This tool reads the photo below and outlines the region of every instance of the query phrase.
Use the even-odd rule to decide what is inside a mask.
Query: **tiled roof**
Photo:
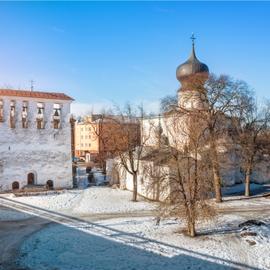
[[[0,89],[0,96],[10,96],[23,97],[36,98],[49,99],[68,100],[75,100],[63,93],[44,92],[37,91],[23,90],[4,89]]]

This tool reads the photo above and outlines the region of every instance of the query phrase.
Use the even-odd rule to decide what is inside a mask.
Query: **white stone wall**
[[[171,188],[168,176],[169,174],[169,167],[165,165],[160,167],[156,166],[150,161],[141,161],[139,171],[137,177],[137,190],[138,194],[148,199],[158,201],[164,201],[169,195],[171,191]],[[133,177],[121,164],[119,158],[113,158],[115,159],[110,159],[106,161],[107,165],[106,172],[107,178],[111,184],[119,184],[121,189],[126,189],[133,192]],[[161,180],[159,181],[154,180],[150,177],[149,173],[146,173],[145,170],[151,170],[149,169],[155,170],[157,176],[159,170]],[[113,168],[117,168],[118,172],[119,179],[114,179],[113,171],[112,173]]]
[[[160,139],[166,138],[171,146],[177,149],[182,149],[182,148],[188,140],[186,125],[187,117],[184,115],[179,118],[179,114],[174,114],[164,117],[156,117],[143,120],[141,124],[142,126],[142,140],[146,146],[157,146]],[[161,134],[162,138],[159,138],[159,130],[160,126],[162,130]],[[177,136],[174,135],[177,134]]]
[[[262,184],[266,183],[270,183],[270,158],[268,155],[265,159],[256,164],[252,174],[251,177],[251,181],[255,183]]]
[[[72,186],[72,170],[71,147],[71,131],[69,119],[70,117],[70,101],[60,100],[39,99],[15,97],[0,97],[4,102],[4,122],[0,122],[0,190],[11,190],[13,181],[18,181],[21,188],[27,184],[27,175],[32,172],[35,176],[35,184],[45,185],[48,180],[53,180],[55,188],[63,187],[67,188]],[[37,106],[37,102],[42,102],[45,106],[45,129],[37,129],[36,124]],[[52,124],[53,104],[61,104],[61,129],[54,129]],[[16,127],[13,129],[9,127],[9,121],[10,101],[15,99],[16,105]],[[22,128],[21,115],[23,101],[28,101],[28,128]]]
[[[207,107],[206,98],[205,94],[201,93],[196,90],[189,90],[181,91],[181,88],[179,92],[178,90],[178,103],[179,107],[184,108],[188,110],[195,109],[199,109],[201,110]]]
[[[167,137],[171,146],[177,149],[181,149],[187,141],[188,139],[186,128],[185,124],[187,119],[184,115],[180,117],[177,115],[170,115],[172,116],[158,118],[146,119],[142,121],[143,129],[142,136],[148,137],[150,132],[150,138],[147,142],[146,145],[154,147],[157,146],[158,140],[156,130],[160,124],[164,132],[162,134]],[[244,180],[244,176],[240,170],[240,158],[238,154],[233,150],[232,143],[233,143],[225,134],[224,137],[219,139],[218,144],[218,150],[220,161],[221,173],[224,186],[231,186],[235,184],[242,183]],[[257,163],[255,167],[251,176],[251,181],[258,184],[270,183],[270,157],[268,156],[264,158],[265,159]],[[131,184],[131,179],[127,181],[127,188],[130,189],[132,188]]]

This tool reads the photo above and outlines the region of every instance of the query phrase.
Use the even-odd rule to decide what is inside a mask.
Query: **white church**
[[[180,116],[174,110],[157,117],[152,117],[147,119],[143,119],[141,123],[141,142],[145,142],[145,155],[141,157],[140,166],[137,177],[138,181],[137,185],[139,194],[152,200],[156,200],[158,198],[162,200],[162,196],[166,197],[170,191],[170,186],[166,187],[165,195],[160,193],[160,189],[144,171],[144,166],[153,165],[153,174],[160,168],[166,171],[170,170],[169,166],[165,163],[157,167],[151,157],[156,155],[160,156],[160,150],[159,141],[165,139],[167,144],[179,150],[183,148],[188,141],[186,126],[188,122],[188,114],[186,113]],[[180,84],[178,92],[178,107],[183,109],[187,112],[197,111],[203,111],[207,106],[206,90],[202,87],[195,87],[189,84],[190,79],[198,77],[198,83],[202,85],[209,78],[209,70],[207,65],[199,61],[196,55],[194,45],[194,38],[193,37],[192,50],[189,59],[177,67],[176,72],[176,77]],[[235,152],[226,147],[230,142],[225,134],[219,139],[218,146],[218,152],[222,159],[221,173],[224,186],[229,186],[243,182],[243,176],[240,169],[239,160]],[[122,165],[117,157],[107,162],[107,173],[112,184],[120,184],[120,187],[124,189],[133,190],[133,178]],[[262,160],[256,165],[252,174],[252,182],[261,184],[270,182],[270,172],[269,159]],[[118,172],[113,168],[117,168]]]
[[[4,89],[0,89],[0,191],[16,189],[20,189],[26,186],[41,185],[46,185],[52,188],[68,188],[72,187],[72,167],[71,144],[70,105],[73,100],[72,98],[62,93],[58,93]]]

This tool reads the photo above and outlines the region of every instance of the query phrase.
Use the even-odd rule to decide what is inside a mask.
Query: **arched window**
[[[45,128],[44,115],[44,104],[40,102],[38,103],[37,104],[37,114],[36,118],[37,124],[37,129],[43,129]]]
[[[12,190],[16,190],[19,189],[19,182],[15,181],[12,183]]]
[[[10,126],[11,128],[15,128],[15,101],[11,101],[10,104]]]
[[[47,188],[49,189],[53,189],[53,181],[52,180],[48,180],[46,183]]]
[[[27,101],[23,101],[23,105],[21,114],[22,120],[22,128],[28,128],[28,103]]]
[[[60,127],[61,112],[61,108],[60,104],[54,104],[53,113],[53,128],[55,129],[59,129]]]
[[[30,185],[34,185],[35,183],[35,177],[34,173],[29,173],[27,176],[27,184]]]

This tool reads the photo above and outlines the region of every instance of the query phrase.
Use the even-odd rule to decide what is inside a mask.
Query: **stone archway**
[[[35,180],[35,174],[31,172],[32,173],[28,173],[27,178],[27,184],[30,185],[34,185],[35,183],[36,178]]]

